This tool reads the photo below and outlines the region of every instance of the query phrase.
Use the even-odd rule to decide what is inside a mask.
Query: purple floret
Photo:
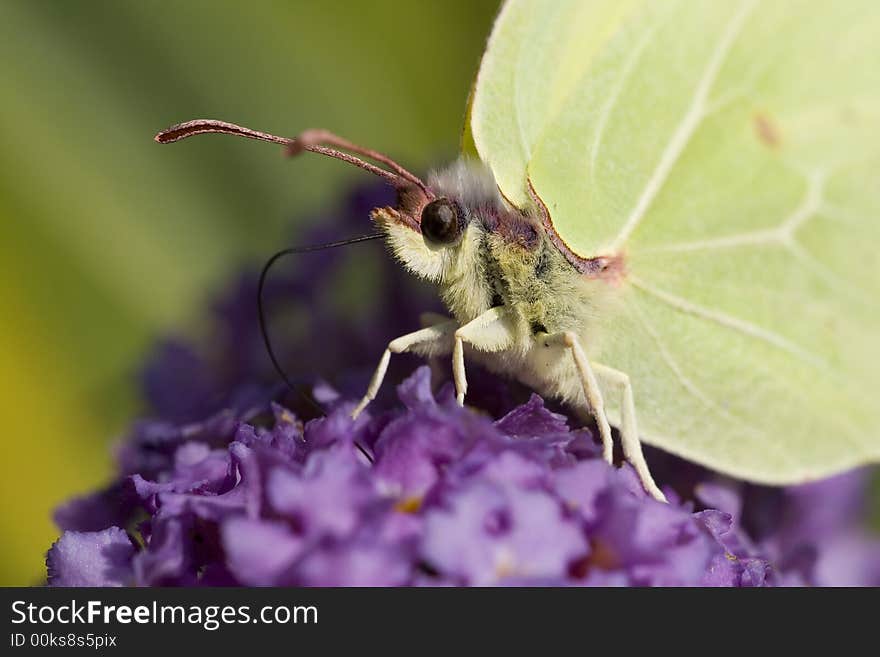
[[[125,586],[133,583],[132,562],[135,552],[134,546],[126,532],[116,527],[110,527],[101,531],[89,532],[66,531],[53,545],[46,556],[49,585],[72,587],[108,586]]]
[[[309,256],[271,279],[266,293],[277,350],[293,381],[325,411],[279,385],[263,348],[255,313],[256,276],[247,272],[213,308],[211,335],[199,340],[166,339],[158,344],[141,377],[150,414],[135,422],[117,449],[118,477],[102,490],[67,502],[54,515],[63,533],[47,554],[48,583],[63,586],[139,585],[474,586],[693,586],[880,585],[880,541],[865,522],[870,472],[863,470],[801,487],[773,489],[735,482],[651,449],[646,454],[671,503],[663,505],[645,494],[630,466],[605,464],[593,433],[529,390],[470,367],[468,408],[457,407],[450,384],[412,359],[395,356],[382,395],[355,421],[349,415],[389,339],[417,328],[419,311],[438,309],[435,302],[377,248],[359,244],[350,255],[338,249]],[[355,320],[330,301],[346,257],[377,259],[380,264],[369,312]],[[389,202],[379,192],[356,193],[335,222],[325,218],[303,241],[316,242],[364,232],[369,208]],[[291,316],[308,317],[308,334],[283,330]]]

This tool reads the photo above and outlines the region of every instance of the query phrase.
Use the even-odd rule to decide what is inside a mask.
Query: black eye
[[[460,233],[458,214],[455,206],[451,201],[441,198],[428,203],[423,209],[421,217],[421,230],[424,237],[432,243],[441,244],[448,244],[456,240]]]

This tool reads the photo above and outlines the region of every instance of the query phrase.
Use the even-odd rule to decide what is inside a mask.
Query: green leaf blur
[[[161,148],[151,140],[157,130],[190,118],[221,118],[289,136],[307,127],[325,127],[390,154],[417,170],[452,156],[457,149],[467,93],[496,7],[495,0],[404,3],[389,0],[325,3],[285,2],[36,2],[5,0],[0,7],[0,388],[5,473],[0,478],[0,585],[31,584],[43,578],[42,556],[56,535],[49,511],[59,500],[95,487],[111,472],[110,439],[124,428],[137,403],[133,374],[151,340],[163,332],[190,326],[225,275],[244,262],[255,262],[289,238],[290,218],[331,201],[347,181],[365,174],[315,156],[287,162],[273,146],[212,136]]]

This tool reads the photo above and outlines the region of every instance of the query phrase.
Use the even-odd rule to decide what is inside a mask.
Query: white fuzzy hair
[[[491,170],[479,160],[467,158],[460,158],[449,166],[429,172],[428,181],[428,186],[440,195],[455,198],[466,206],[475,207],[491,203],[504,208],[505,203],[499,191]]]

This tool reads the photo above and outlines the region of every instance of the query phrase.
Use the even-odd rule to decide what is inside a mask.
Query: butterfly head
[[[502,305],[516,305],[522,308],[524,299],[541,297],[546,276],[554,272],[557,265],[565,266],[558,253],[544,237],[544,232],[538,221],[507,203],[500,193],[490,170],[479,161],[461,159],[449,166],[430,174],[425,185],[427,192],[424,196],[413,191],[400,193],[396,207],[377,208],[372,213],[373,220],[385,234],[390,248],[401,263],[418,277],[437,284],[446,305],[460,321],[468,321],[490,308]]]
[[[218,120],[199,119],[175,125],[157,134],[155,140],[161,143],[171,143],[197,134],[222,133],[280,144],[288,155],[311,152],[339,159],[383,178],[397,190],[396,206],[376,208],[371,213],[372,220],[384,234],[392,251],[405,267],[420,278],[438,284],[443,300],[458,320],[467,321],[498,305],[522,305],[530,299],[546,298],[545,281],[553,277],[557,264],[571,271],[547,240],[540,222],[506,202],[499,191],[491,171],[480,162],[463,159],[431,174],[425,182],[382,153],[368,149],[323,130],[309,130],[294,138],[281,137]]]

